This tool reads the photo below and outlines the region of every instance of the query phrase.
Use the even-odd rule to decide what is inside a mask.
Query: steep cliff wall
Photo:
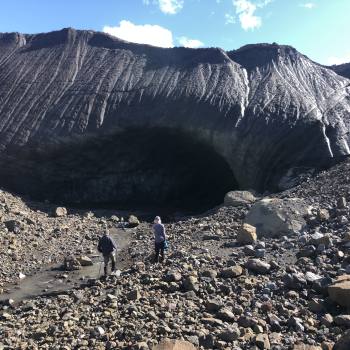
[[[232,182],[225,181],[227,187],[254,188],[258,190],[275,189],[283,176],[292,170],[323,167],[349,153],[350,81],[308,59],[291,47],[265,44],[246,46],[230,53],[216,48],[195,49],[179,48],[166,49],[128,43],[103,33],[65,29],[60,31],[36,35],[0,34],[0,183],[16,189],[26,178],[24,191],[41,191],[37,181],[49,188],[57,166],[52,167],[53,160],[60,159],[62,184],[57,187],[72,185],[72,178],[84,178],[77,169],[79,149],[83,157],[94,143],[97,149],[106,151],[103,145],[111,150],[104,163],[96,155],[85,157],[85,179],[106,183],[107,192],[117,188],[126,160],[136,156],[130,149],[137,144],[138,154],[147,148],[143,166],[139,164],[136,169],[145,174],[151,149],[157,152],[151,144],[171,132],[171,143],[181,148],[184,138],[204,147],[198,146],[190,158],[204,158],[209,151],[207,169],[215,169],[218,178],[230,168]],[[94,165],[109,170],[109,180],[88,169]],[[146,179],[129,180],[136,187],[151,178],[154,172],[150,171]],[[160,179],[151,186],[149,192],[162,188]],[[163,156],[157,167],[166,167]],[[209,176],[207,187],[211,187],[213,177]],[[110,170],[111,154],[113,154],[113,171]],[[154,136],[150,139],[144,136],[151,132]],[[176,164],[180,165],[182,157],[177,157]],[[169,150],[164,158],[173,156]]]

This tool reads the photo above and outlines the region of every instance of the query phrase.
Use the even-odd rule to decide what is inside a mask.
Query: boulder
[[[110,220],[114,222],[114,223],[118,223],[120,220],[118,216],[114,215],[113,214],[110,218]]]
[[[81,265],[77,258],[70,256],[71,257],[66,257],[64,258],[64,262],[63,266],[64,270],[69,271],[77,270],[81,269]]]
[[[227,206],[240,206],[253,203],[257,200],[256,199],[255,197],[251,192],[247,191],[231,191],[227,193],[226,194],[224,200],[224,205]]]
[[[21,230],[22,225],[20,221],[16,220],[9,220],[4,222],[5,225],[8,230],[9,231],[18,234]]]
[[[324,350],[333,350],[334,343],[333,342],[329,342],[323,341],[321,345],[321,349]]]
[[[221,320],[225,321],[230,322],[234,321],[236,317],[235,316],[232,311],[226,308],[221,308],[217,313],[217,317]]]
[[[281,199],[277,198],[264,198],[253,205],[249,211],[245,219],[245,222],[255,227],[258,235],[258,237],[278,237],[284,235],[289,235],[301,232],[306,224],[304,217],[308,212],[308,208],[304,201],[298,198]]]
[[[211,279],[216,278],[218,274],[216,270],[205,270],[202,272],[202,276],[204,277],[211,278]]]
[[[220,235],[210,234],[211,233],[207,234],[204,234],[202,238],[203,241],[219,241],[221,239]]]
[[[137,342],[136,349],[137,350],[149,350],[149,346],[148,346],[147,342],[139,342],[138,344]],[[110,346],[109,349],[111,348]]]
[[[93,261],[87,256],[80,256],[78,259],[79,262],[81,266],[91,266],[93,265]]]
[[[238,243],[243,245],[255,243],[257,239],[256,228],[250,224],[244,223],[240,229],[239,230],[237,237],[237,241]]]
[[[350,348],[350,330],[348,330],[334,345],[333,350],[349,350]]]
[[[67,209],[64,207],[57,207],[54,211],[54,216],[57,217],[63,217],[67,215]]]
[[[7,306],[14,306],[15,302],[16,301],[10,298],[8,299],[2,300],[1,303]]]
[[[269,338],[267,334],[259,334],[256,336],[255,343],[259,349],[263,350],[268,349],[270,349],[270,343]]]
[[[99,336],[101,337],[102,336],[105,334],[105,330],[100,326],[98,326],[95,328],[95,332],[94,333]]]
[[[329,298],[340,305],[345,307],[350,308],[350,275],[342,275],[344,276],[339,276],[335,282],[329,286],[328,287]]]
[[[131,228],[137,227],[140,223],[139,219],[135,216],[134,215],[130,215],[128,219],[128,226]]]
[[[260,274],[265,274],[269,272],[271,268],[271,265],[259,259],[251,259],[247,261],[245,266],[246,266],[247,269],[257,273]]]
[[[240,331],[238,327],[236,326],[237,327],[232,327],[225,329],[218,334],[218,337],[222,340],[226,342],[232,342],[239,338],[240,336]]]
[[[298,343],[300,344],[295,344],[293,348],[293,350],[321,350],[323,349],[319,346],[310,345],[302,343]]]
[[[196,350],[195,346],[192,344],[186,341],[180,340],[176,340],[164,339],[157,345],[152,348],[152,350]]]
[[[323,278],[322,277],[321,275],[318,275],[310,271],[306,272],[305,276],[304,276],[306,280],[307,281],[311,283],[318,281],[319,281]]]
[[[175,271],[170,271],[163,277],[164,281],[169,282],[177,282],[181,280],[182,279],[182,275],[179,272]]]
[[[320,317],[321,324],[322,324],[327,327],[331,327],[332,323],[333,325],[334,320],[331,314],[326,313],[326,314]]]
[[[350,232],[346,232],[344,235],[343,242],[347,243],[350,242]]]
[[[328,247],[331,243],[331,239],[329,234],[322,234],[318,232],[314,233],[316,234],[311,235],[311,238],[310,243],[317,246],[321,244],[322,244],[326,247]]]
[[[206,304],[206,310],[209,312],[218,312],[223,306],[222,302],[218,300],[209,300]]]
[[[237,277],[241,275],[243,271],[242,267],[238,265],[234,266],[232,266],[228,268],[224,269],[221,271],[219,276],[223,278],[233,278]]]
[[[335,316],[334,321],[335,324],[339,326],[344,326],[348,328],[350,328],[350,315],[337,315],[339,316]]]
[[[140,299],[141,295],[139,291],[135,289],[135,290],[130,291],[126,296],[128,300],[133,301]]]
[[[315,313],[322,313],[324,310],[325,312],[325,306],[323,300],[318,299],[316,298],[311,298],[313,299],[309,300],[308,305],[309,310]]]
[[[284,274],[286,275],[282,276],[282,279],[286,287],[286,288],[293,289],[302,289],[307,286],[307,281],[304,274],[302,273],[294,273],[292,274]]]
[[[347,207],[347,202],[345,197],[339,197],[337,200],[337,208],[342,209],[348,208]]]
[[[239,326],[245,328],[250,328],[255,327],[253,326],[257,324],[257,320],[249,316],[247,316],[243,315],[239,317],[238,321],[237,321]]]
[[[183,280],[183,289],[186,291],[198,291],[199,287],[198,285],[198,281],[196,277],[192,276],[186,276]]]
[[[317,217],[319,221],[325,221],[329,220],[330,216],[329,211],[326,209],[319,209],[317,212]]]

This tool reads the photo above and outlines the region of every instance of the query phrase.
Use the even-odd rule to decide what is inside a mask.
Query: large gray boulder
[[[256,227],[258,237],[275,237],[299,233],[302,231],[306,224],[304,217],[308,214],[308,207],[303,200],[296,198],[283,199],[275,198],[264,198],[253,205],[249,211],[245,219],[245,222]]]
[[[224,205],[227,206],[239,206],[253,203],[256,201],[256,197],[249,191],[229,191],[225,196],[224,201]]]

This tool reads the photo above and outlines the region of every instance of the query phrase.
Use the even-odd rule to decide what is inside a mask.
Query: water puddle
[[[27,299],[49,294],[54,294],[58,292],[65,291],[78,287],[86,280],[99,278],[103,273],[103,262],[102,255],[95,255],[89,256],[92,260],[94,264],[90,266],[83,267],[79,270],[73,271],[65,271],[61,270],[61,267],[56,265],[48,266],[42,271],[30,276],[28,276],[14,285],[9,285],[5,287],[5,292],[0,295],[0,302],[5,300],[12,299],[16,302]],[[118,247],[117,258],[117,269],[123,269],[123,261],[126,255],[125,254],[131,239],[131,231],[128,229],[124,230],[120,229],[111,229],[110,232]]]

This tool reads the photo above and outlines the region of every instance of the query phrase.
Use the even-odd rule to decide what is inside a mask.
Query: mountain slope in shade
[[[349,154],[350,106],[350,81],[332,71],[310,60],[292,47],[266,44],[249,45],[230,52],[215,48],[194,49],[182,48],[165,49],[125,42],[103,33],[65,29],[60,31],[35,35],[13,33],[0,35],[0,158],[0,179],[4,185],[26,192],[38,193],[44,189],[56,188],[54,196],[59,197],[63,188],[71,188],[65,199],[83,197],[85,201],[98,197],[100,202],[111,200],[100,191],[129,200],[143,186],[147,198],[162,182],[168,194],[181,185],[180,180],[170,176],[175,170],[163,159],[170,157],[178,141],[180,149],[184,137],[209,148],[203,154],[186,151],[177,154],[177,161],[189,154],[191,159],[208,156],[207,172],[220,174],[226,172],[214,159],[214,153],[226,163],[237,186],[242,188],[275,189],[285,176],[310,168],[322,168]],[[172,145],[157,164],[150,166],[150,162],[162,146],[153,143],[169,132]],[[142,164],[132,165],[129,159],[142,159]],[[182,190],[186,193],[193,183],[192,178]],[[142,134],[154,133],[154,137],[146,140]]]
[[[346,64],[336,65],[330,66],[329,68],[333,70],[338,74],[345,77],[350,79],[350,63],[344,63]]]

